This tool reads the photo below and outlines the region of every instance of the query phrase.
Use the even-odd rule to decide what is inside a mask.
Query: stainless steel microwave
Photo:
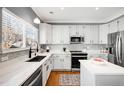
[[[70,43],[73,44],[79,44],[84,42],[84,37],[80,36],[71,36],[70,39]]]

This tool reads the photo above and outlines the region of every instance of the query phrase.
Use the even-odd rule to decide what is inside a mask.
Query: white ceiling
[[[103,23],[107,22],[124,14],[124,7],[99,7],[99,8],[97,11],[95,7],[64,7],[64,11],[63,9],[62,11],[60,7],[32,7],[32,8],[37,15],[45,22],[52,23]],[[49,12],[54,12],[54,14],[50,14]]]

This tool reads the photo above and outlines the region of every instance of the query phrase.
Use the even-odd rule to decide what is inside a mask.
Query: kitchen
[[[0,56],[0,85],[3,86],[64,86],[120,86],[124,86],[124,81],[122,78],[124,77],[123,48],[123,42],[124,18],[123,14],[124,7],[0,7],[0,36],[1,34],[0,41],[1,45]]]

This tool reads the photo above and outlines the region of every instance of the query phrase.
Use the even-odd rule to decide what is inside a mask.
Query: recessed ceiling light
[[[99,7],[94,8],[97,10],[99,10]]]
[[[55,13],[51,11],[51,12],[48,13],[53,14]]]
[[[64,7],[59,8],[62,10],[64,10]]]

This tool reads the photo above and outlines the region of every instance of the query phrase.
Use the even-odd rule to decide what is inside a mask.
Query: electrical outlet
[[[4,61],[8,60],[8,56],[4,56],[3,58],[2,56],[2,61]]]

